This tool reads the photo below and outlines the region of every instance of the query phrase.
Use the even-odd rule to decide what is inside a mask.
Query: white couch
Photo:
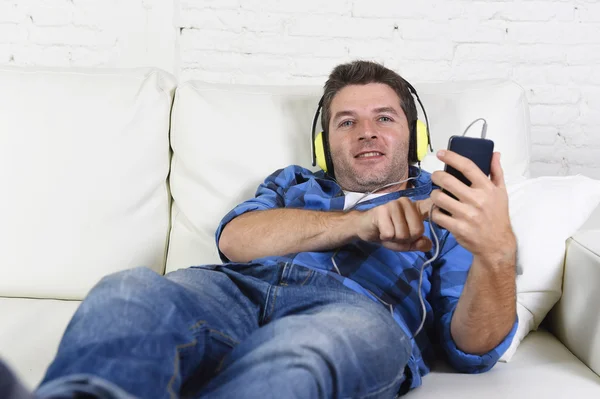
[[[219,263],[213,234],[220,218],[236,204],[253,195],[256,186],[272,171],[292,163],[310,167],[310,128],[321,87],[255,87],[214,85],[195,81],[178,83],[171,75],[156,69],[113,70],[57,69],[31,69],[0,67],[0,316],[0,358],[7,362],[30,389],[36,385],[53,357],[66,324],[90,288],[104,275],[143,264],[161,273],[196,264]],[[600,397],[600,227],[600,211],[568,242],[563,295],[544,328],[529,334],[509,363],[500,363],[489,372],[479,375],[460,375],[442,366],[424,379],[424,385],[407,397],[477,398]],[[523,89],[509,81],[495,80],[467,82],[415,84],[429,113],[434,149],[445,148],[449,135],[460,134],[468,123],[481,115],[489,120],[488,136],[496,142],[508,181],[529,178],[530,153],[528,108]],[[431,157],[423,163],[429,171],[442,167]]]

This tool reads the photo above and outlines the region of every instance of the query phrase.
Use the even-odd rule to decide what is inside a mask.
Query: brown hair
[[[328,132],[329,124],[331,116],[331,104],[334,97],[340,90],[349,85],[365,85],[371,83],[379,83],[386,84],[394,90],[400,99],[400,105],[406,117],[409,124],[417,120],[418,116],[416,106],[407,83],[400,75],[378,63],[367,61],[358,60],[350,63],[342,64],[334,68],[325,84],[324,89],[321,124],[324,131]]]

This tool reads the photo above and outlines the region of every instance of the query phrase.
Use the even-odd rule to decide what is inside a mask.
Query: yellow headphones
[[[423,112],[425,119],[425,123],[420,120],[409,121],[409,144],[408,161],[413,164],[419,163],[423,160],[427,153],[427,146],[433,152],[430,138],[428,118],[424,107],[414,87],[409,82],[405,81],[410,91],[416,98]],[[334,176],[333,164],[329,150],[328,135],[326,132],[322,131],[316,135],[316,127],[321,109],[323,105],[324,98],[322,97],[319,102],[317,110],[313,121],[312,132],[312,166],[317,165],[329,175]]]

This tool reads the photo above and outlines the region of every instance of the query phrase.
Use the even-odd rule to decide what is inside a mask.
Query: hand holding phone
[[[453,136],[449,138],[448,146],[448,150],[452,151],[473,161],[485,175],[489,178],[494,147],[494,142],[488,139],[459,136]],[[467,186],[471,186],[471,182],[465,177],[463,173],[446,164],[444,171],[455,177]],[[445,189],[441,191],[458,200],[455,195]],[[447,215],[451,214],[445,210],[440,208],[441,211]]]

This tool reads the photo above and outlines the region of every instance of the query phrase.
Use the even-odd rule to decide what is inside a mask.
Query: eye
[[[353,125],[354,121],[350,120],[344,120],[346,121],[342,121],[339,125],[339,127],[349,127]]]
[[[386,116],[382,116],[378,119],[383,122],[391,122],[393,121],[390,117]]]

